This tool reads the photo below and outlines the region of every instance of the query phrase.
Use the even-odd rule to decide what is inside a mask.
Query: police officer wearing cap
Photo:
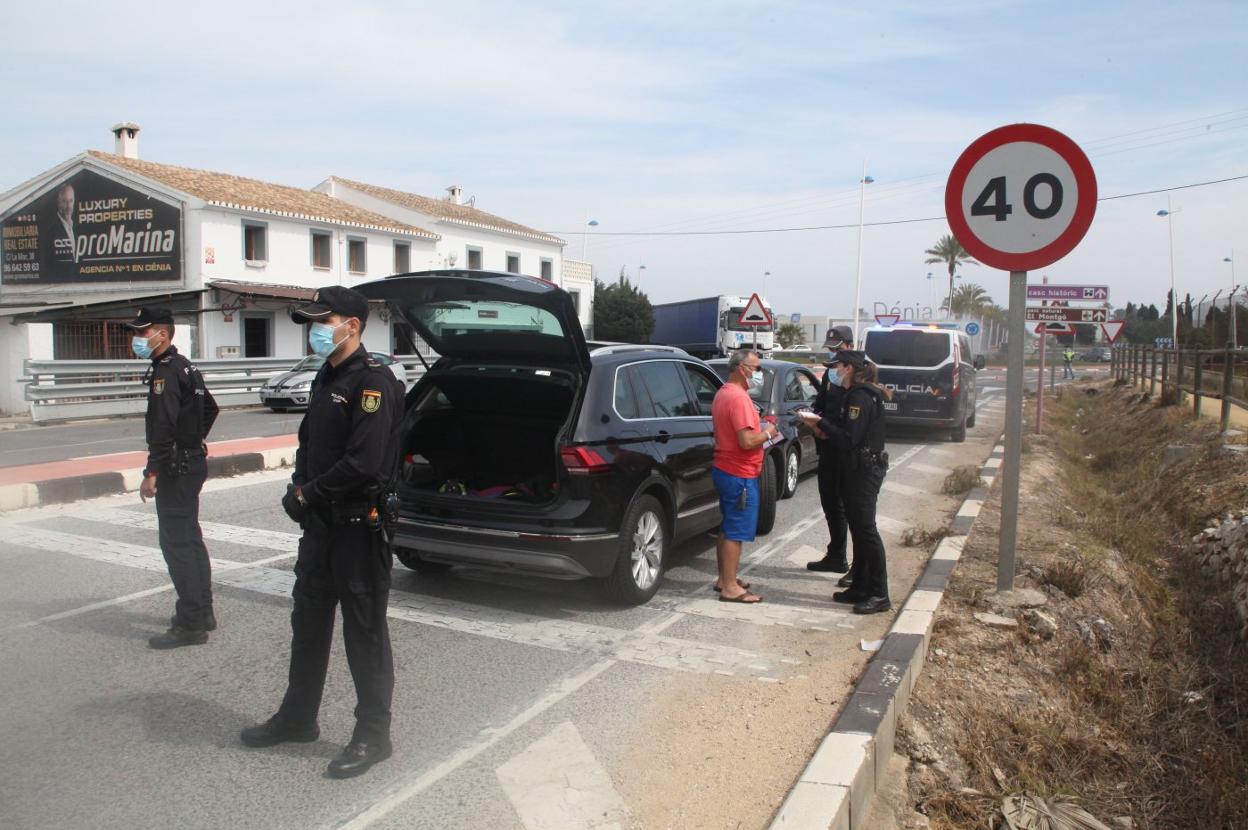
[[[168,631],[148,639],[153,649],[168,649],[205,643],[217,624],[213,607],[210,561],[199,523],[199,496],[207,475],[205,440],[217,416],[218,407],[197,369],[172,344],[174,321],[170,309],[144,307],[128,325],[133,330],[132,349],[138,358],[152,360],[143,381],[148,387],[145,431],[148,455],[139,492],[143,501],[155,497],[158,522],[159,543],[178,598]]]
[[[841,350],[832,369],[844,389],[843,408],[839,416],[826,412],[821,416],[813,412],[799,412],[799,417],[825,434],[842,459],[840,483],[842,500],[854,551],[854,562],[850,574],[852,581],[850,587],[833,595],[835,601],[853,604],[854,613],[869,614],[891,610],[884,547],[876,525],[878,495],[888,467],[888,457],[885,451],[884,392],[876,383],[876,369],[861,351]]]
[[[817,433],[816,447],[818,454],[817,480],[820,500],[829,532],[829,542],[823,558],[806,564],[811,571],[845,573],[850,570],[847,557],[847,525],[841,495],[842,454],[826,437]],[[853,347],[853,331],[848,325],[838,325],[829,329],[823,346],[827,353],[824,363],[826,369],[813,405],[813,411],[821,416],[828,412],[838,418],[843,408],[844,391],[833,368],[838,351]],[[850,577],[846,575],[837,585],[848,587]]]
[[[327,359],[313,381],[308,410],[300,426],[294,473],[283,502],[284,509],[303,529],[296,562],[288,688],[278,711],[268,721],[242,730],[241,739],[247,746],[266,747],[289,741],[310,743],[319,737],[317,718],[330,657],[336,605],[342,606],[344,648],[357,693],[356,724],[350,743],[328,764],[328,775],[341,778],[357,776],[391,755],[390,726],[394,674],[386,614],[392,557],[385,533],[382,502],[394,479],[404,388],[390,370],[370,356],[360,341],[368,316],[367,299],[347,287],[333,286],[318,290],[311,303],[291,312],[292,321],[311,324],[308,338],[313,352]]]

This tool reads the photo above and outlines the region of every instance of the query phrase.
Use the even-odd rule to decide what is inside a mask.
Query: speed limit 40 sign
[[[949,177],[945,195],[946,214],[954,236],[971,255],[987,266],[1010,271],[1025,271],[1049,265],[1067,254],[1083,238],[1091,223],[1098,202],[1094,171],[1084,152],[1070,139],[1052,128],[1031,124],[1015,124],[993,130],[973,142],[959,157]]]

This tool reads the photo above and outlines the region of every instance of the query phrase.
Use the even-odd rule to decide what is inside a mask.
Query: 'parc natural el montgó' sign
[[[182,277],[181,208],[89,170],[80,170],[30,201],[6,213],[1,224],[2,254],[0,258],[0,277],[5,285],[36,285],[95,282],[180,281]]]

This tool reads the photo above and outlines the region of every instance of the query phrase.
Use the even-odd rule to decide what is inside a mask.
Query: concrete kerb
[[[980,472],[986,483],[967,494],[950,527],[955,534],[941,539],[875,656],[871,659],[846,704],[769,825],[772,830],[811,829],[858,830],[864,823],[893,753],[898,719],[903,716],[927,656],[932,626],[946,586],[996,476],[1000,473],[1004,449],[999,440]]]
[[[96,497],[137,491],[142,480],[143,469],[137,468],[41,481],[0,486],[0,513],[43,505],[68,503]],[[296,447],[286,447],[253,452],[209,457],[207,461],[208,478],[228,477],[265,470],[293,466]]]

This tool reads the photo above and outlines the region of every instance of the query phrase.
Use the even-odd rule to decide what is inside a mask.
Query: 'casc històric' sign
[[[34,199],[9,211],[2,219],[0,277],[6,285],[30,285],[147,280],[180,281],[182,274],[181,209],[89,170],[81,170]]]

